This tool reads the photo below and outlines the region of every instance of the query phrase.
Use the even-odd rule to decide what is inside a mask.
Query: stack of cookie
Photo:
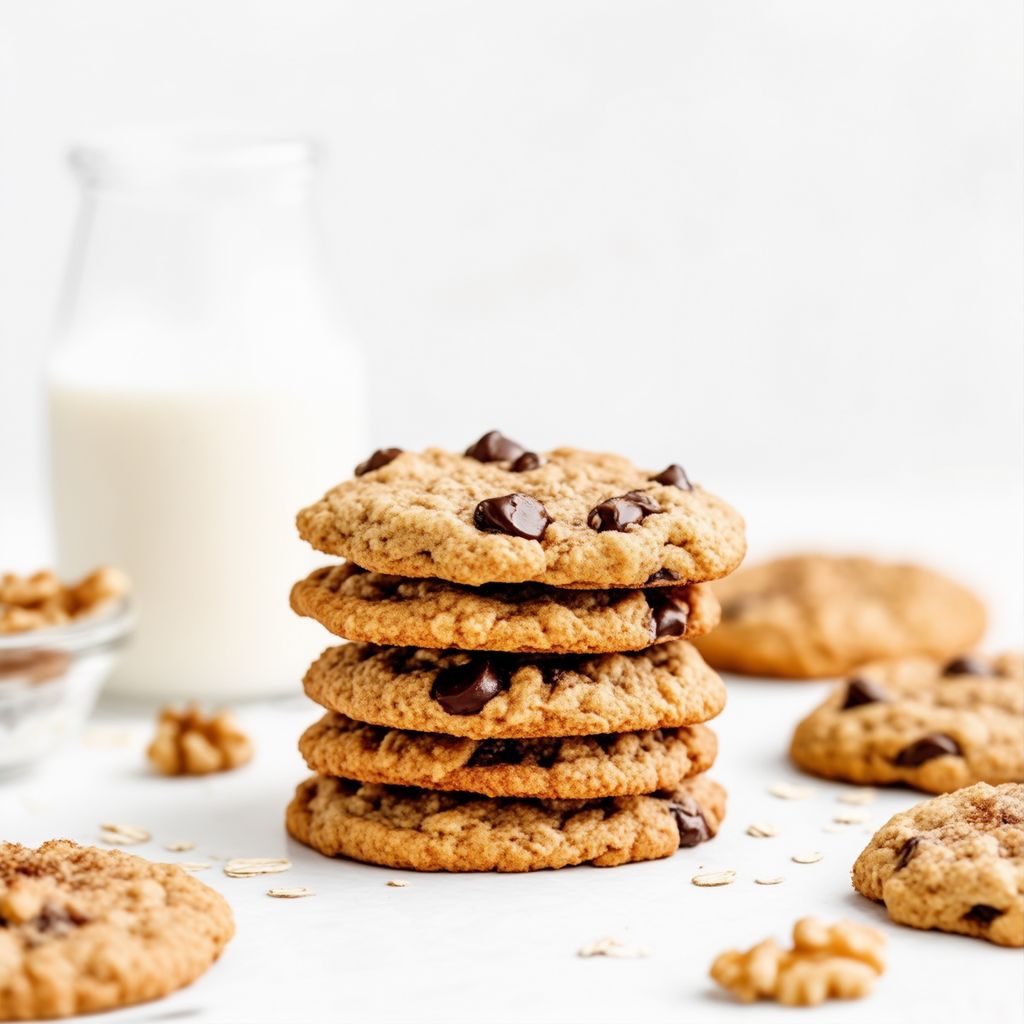
[[[716,738],[706,725],[725,705],[724,685],[687,641],[717,624],[719,605],[703,582],[732,572],[745,551],[742,520],[728,505],[690,482],[679,465],[653,475],[616,456],[560,449],[541,456],[492,431],[463,453],[378,451],[345,482],[298,515],[299,532],[314,548],[349,560],[317,571],[293,587],[291,607],[353,643],[327,648],[305,675],[305,692],[328,712],[301,737],[300,748],[314,776],[300,785],[286,815],[290,834],[323,853],[416,870],[530,870],[584,863],[611,865],[662,857],[713,837],[724,815],[725,792],[704,774],[716,756]]]

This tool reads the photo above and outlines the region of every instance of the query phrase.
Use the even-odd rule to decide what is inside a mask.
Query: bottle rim
[[[192,180],[212,180],[224,177],[275,175],[309,177],[323,157],[322,145],[310,137],[235,127],[177,127],[125,129],[73,145],[68,152],[68,162],[79,180],[88,187],[105,188],[138,185],[179,184]]]

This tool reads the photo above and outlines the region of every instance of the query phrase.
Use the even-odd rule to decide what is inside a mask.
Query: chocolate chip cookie
[[[584,656],[506,655],[350,644],[327,649],[305,674],[306,695],[326,708],[370,724],[477,739],[576,736],[668,728],[705,722],[719,713],[726,702],[723,683],[687,642],[677,640],[638,652]]]
[[[957,657],[945,663],[920,657],[866,666],[834,690],[827,700],[797,726],[790,748],[792,759],[801,767],[817,775],[861,784],[902,782],[926,791],[941,793],[982,781],[994,784],[1024,780],[1024,656],[1009,653],[995,658]]]
[[[305,731],[298,745],[310,769],[318,774],[356,779],[364,782],[478,793],[493,796],[533,797],[551,799],[588,799],[672,790],[687,777],[703,772],[713,764],[717,749],[715,734],[705,726],[577,737],[481,740],[371,726],[331,711]]]
[[[82,847],[65,840],[51,840],[35,850],[11,843],[0,844],[0,1021],[60,1017],[105,1010],[158,998],[195,980],[217,959],[234,931],[231,911],[222,897],[177,866],[150,862],[121,852]]]
[[[698,582],[721,577],[736,568],[745,553],[744,522],[731,506],[691,482],[678,464],[658,473],[641,470],[622,457],[562,448],[540,456],[492,431],[461,455],[433,449],[420,453],[383,449],[357,468],[357,478],[339,485],[297,515],[299,532],[313,547],[377,572],[469,584],[538,582],[556,586],[598,589],[613,587],[638,588],[678,582]]]
[[[691,847],[715,836],[724,815],[725,790],[702,775],[682,783],[675,791],[648,796],[617,797],[593,801],[486,798],[477,795],[367,784],[340,778],[316,776],[300,784],[285,816],[290,835],[328,856],[343,856],[371,863],[424,871],[487,871],[518,872],[588,863],[603,867],[670,856],[681,847]]]
[[[722,607],[722,624],[697,644],[708,663],[721,670],[764,676],[811,678],[841,675],[869,661],[915,655],[949,658],[979,642],[987,623],[983,604],[962,586],[928,569],[908,564],[885,564],[865,558],[798,555],[769,562],[744,570],[714,586]]]
[[[317,570],[292,588],[291,604],[296,613],[314,618],[335,634],[355,641],[406,646],[516,652],[593,653],[637,650],[681,636],[696,637],[712,629],[719,618],[718,603],[707,585],[661,587],[642,590],[568,590],[537,584],[493,584],[471,587],[434,579],[412,579],[365,571],[351,563]]]
[[[893,921],[922,929],[937,929],[982,938],[1003,946],[1024,947],[1024,784],[1010,783],[995,787],[982,783],[925,801],[894,817],[878,831],[853,865],[853,887],[869,898],[884,903]]]

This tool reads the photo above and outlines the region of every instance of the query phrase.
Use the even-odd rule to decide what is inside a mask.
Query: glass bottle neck
[[[220,335],[264,333],[271,327],[282,329],[297,315],[312,315],[324,305],[325,292],[321,254],[309,197],[293,188],[279,191],[244,188],[236,194],[207,194],[163,188],[115,190],[87,189],[84,197],[62,305],[61,330],[99,331],[114,330],[143,322],[180,332],[183,338],[212,332]]]
[[[72,346],[110,353],[142,349],[214,351],[225,366],[235,359],[296,344],[317,345],[335,334],[334,311],[324,276],[324,258],[313,214],[313,183],[317,152],[307,140],[171,130],[124,135],[108,145],[80,147],[72,152],[71,163],[82,186],[82,201],[58,319],[57,339],[61,351]]]

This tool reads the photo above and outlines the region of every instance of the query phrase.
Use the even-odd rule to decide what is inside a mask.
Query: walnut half
[[[0,634],[28,632],[32,630],[62,625],[98,610],[104,605],[124,595],[129,589],[127,576],[112,567],[100,567],[75,584],[64,584],[51,570],[43,570],[28,576],[6,573],[0,576]]]
[[[876,979],[884,970],[883,952],[885,937],[874,928],[842,920],[831,926],[811,917],[805,917],[796,922],[793,931],[793,950],[784,950],[771,938],[744,952],[731,950],[718,955],[709,972],[714,980],[745,1003],[765,998],[787,1005],[816,1005],[830,998],[861,998],[869,993]]]
[[[196,706],[192,705],[183,711],[166,707],[159,714],[156,735],[146,754],[156,770],[164,775],[199,775],[234,769],[248,762],[252,756],[252,744],[228,710],[221,710],[209,717],[204,716]]]

